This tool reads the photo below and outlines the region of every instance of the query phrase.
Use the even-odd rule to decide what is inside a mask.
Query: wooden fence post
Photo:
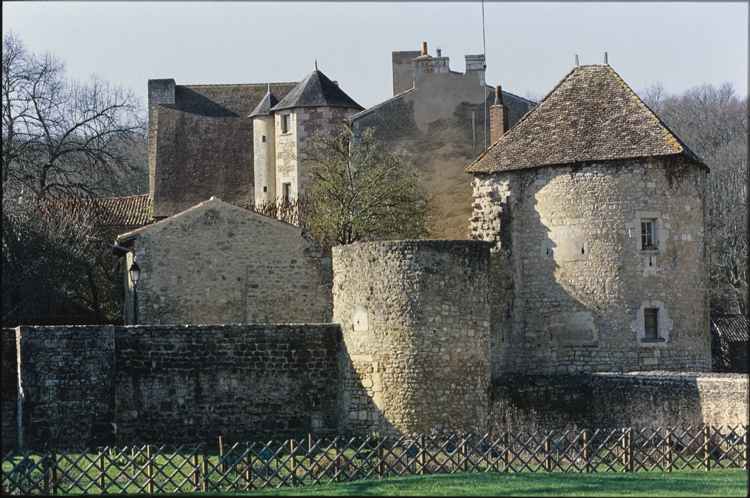
[[[379,436],[374,439],[376,446],[377,450],[376,454],[377,462],[377,467],[378,477],[381,478],[383,477],[383,464],[384,452],[381,443],[380,437]]]
[[[674,461],[674,452],[675,438],[673,437],[672,428],[667,428],[666,443],[667,441],[667,472],[672,472]]]
[[[290,451],[291,469],[292,487],[297,487],[296,472],[296,458],[294,454],[295,450],[294,439],[290,439]]]
[[[219,436],[219,459],[221,462],[220,467],[220,471],[222,475],[222,478],[225,473],[226,473],[226,468],[224,460],[223,462],[224,449],[223,440],[222,436]]]
[[[466,441],[465,437],[461,445],[461,454],[463,462],[462,469],[464,472],[468,472],[469,462],[470,460],[468,444]]]
[[[199,472],[198,461],[198,457],[197,453],[192,455],[190,459],[190,464],[191,462],[193,468],[193,472],[191,480],[191,484],[193,484],[194,489],[197,490],[199,483],[199,477],[198,479]]]
[[[50,470],[49,455],[45,455],[42,462],[42,470],[44,478],[43,481],[43,494],[50,494]]]
[[[245,479],[248,485],[248,489],[254,489],[252,473],[253,469],[252,455],[252,451],[248,451],[246,458],[247,458],[246,462]],[[249,450],[249,445],[248,448]]]
[[[705,462],[705,467],[706,471],[710,471],[710,453],[709,449],[710,437],[711,436],[710,431],[710,426],[705,424],[702,431],[703,435],[703,455]]]
[[[202,481],[201,488],[203,492],[207,491],[209,478],[208,477],[208,464],[205,453],[202,456],[201,471],[202,477]]]
[[[418,439],[418,447],[419,452],[418,454],[419,472],[420,476],[425,474],[425,452],[424,435],[420,435]]]
[[[334,445],[334,468],[333,466],[334,474],[334,482],[339,482],[339,439],[335,437],[333,447]]]
[[[748,444],[748,431],[750,430],[750,426],[746,425],[744,427],[745,433],[744,437],[745,451],[745,459],[744,463],[742,467],[746,471],[748,467],[748,459],[750,459],[750,448]]]
[[[154,490],[153,475],[153,469],[152,452],[151,445],[147,445],[147,464],[148,490],[149,494],[153,494]]]
[[[100,489],[100,493],[104,493],[105,487],[105,473],[104,454],[101,448],[99,448],[99,454],[97,459],[99,465],[100,475],[98,481]]]
[[[544,449],[545,447],[545,454],[544,467],[547,472],[551,472],[552,468],[551,449],[551,443],[549,437],[549,433],[548,436],[545,440]]]
[[[131,478],[135,480],[136,472],[136,451],[135,446],[131,446],[131,452],[130,450],[131,456],[130,464],[131,470]]]
[[[57,471],[58,467],[57,462],[57,456],[54,450],[51,453],[51,472],[52,494],[56,496],[58,491],[57,476]]]
[[[588,430],[584,429],[581,435],[583,443],[583,454],[582,454],[584,462],[584,468],[583,466],[584,473],[589,473],[590,471],[589,450],[588,445],[589,439],[588,434]]]

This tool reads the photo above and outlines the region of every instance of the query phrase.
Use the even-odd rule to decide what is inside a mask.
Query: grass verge
[[[744,470],[718,470],[702,471],[654,472],[590,474],[540,473],[501,474],[497,473],[458,474],[363,480],[354,482],[292,488],[266,489],[243,493],[255,496],[279,496],[286,495],[319,496],[347,496],[351,495],[370,496],[538,496],[542,497],[611,496],[666,496],[718,496],[723,497],[748,496],[748,472]]]

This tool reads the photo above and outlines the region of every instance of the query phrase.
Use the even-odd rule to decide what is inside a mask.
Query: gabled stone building
[[[137,288],[137,321],[134,321],[133,285],[125,271],[125,324],[157,325],[178,324],[330,323],[332,313],[330,248],[317,247],[295,226],[222,201],[216,197],[174,216],[121,235],[116,239],[125,250],[118,251],[127,258],[125,268],[130,268],[134,254],[142,271]]]
[[[471,222],[472,238],[494,243],[492,345],[494,372],[556,373],[647,370],[710,370],[709,314],[704,232],[707,167],[653,113],[607,64],[576,67],[530,112],[467,169],[474,177],[474,214]]]

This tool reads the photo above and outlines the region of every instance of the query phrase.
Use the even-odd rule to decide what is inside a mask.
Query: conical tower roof
[[[274,111],[291,108],[300,107],[341,107],[354,108],[360,110],[364,109],[354,101],[334,83],[320,71],[317,68],[317,63],[316,68],[301,81],[287,96],[272,109]]]
[[[257,107],[247,116],[251,118],[257,116],[265,116],[270,115],[271,108],[278,104],[278,100],[272,92],[269,83],[267,93],[258,105]]]
[[[471,173],[488,173],[585,162],[660,156],[683,155],[702,166],[707,167],[643,102],[609,65],[588,65],[574,68],[541,102],[495,143],[466,170]]]

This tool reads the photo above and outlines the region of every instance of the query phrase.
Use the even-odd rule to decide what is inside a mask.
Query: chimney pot
[[[422,56],[427,55],[427,42],[422,42],[421,54]]]

